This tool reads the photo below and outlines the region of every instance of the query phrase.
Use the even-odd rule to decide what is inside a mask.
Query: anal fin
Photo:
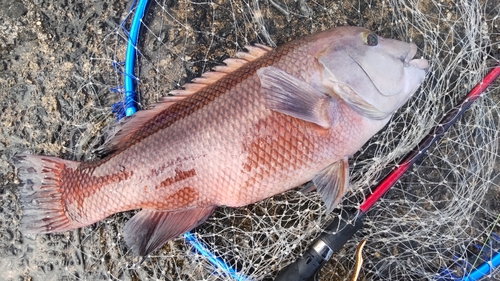
[[[192,229],[202,223],[214,212],[215,206],[189,209],[184,211],[168,212],[144,209],[138,213],[131,219],[126,224],[123,231],[126,243],[136,255],[145,256],[164,245],[168,241],[178,236],[183,233]]]

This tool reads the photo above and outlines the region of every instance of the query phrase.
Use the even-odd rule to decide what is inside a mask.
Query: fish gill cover
[[[89,227],[60,234],[25,236],[18,230],[21,213],[15,171],[8,163],[13,154],[28,150],[38,154],[54,155],[73,160],[89,160],[98,157],[91,152],[102,142],[104,131],[115,122],[108,107],[120,98],[124,57],[127,35],[120,26],[129,12],[130,3],[123,1],[101,1],[89,3],[66,1],[62,4],[42,1],[27,2],[14,1],[4,4],[0,34],[0,50],[3,61],[0,72],[2,114],[0,118],[0,176],[2,180],[0,226],[0,269],[5,279],[66,280],[231,280],[230,276],[216,268],[180,237],[168,243],[143,261],[131,253],[124,243],[122,229],[135,212],[120,213]],[[279,45],[303,35],[341,25],[364,26],[382,36],[417,43],[420,55],[430,60],[431,68],[421,89],[393,118],[388,126],[378,134],[351,159],[351,189],[342,204],[342,208],[356,207],[370,191],[370,187],[382,176],[438,122],[499,59],[500,23],[500,5],[495,1],[357,1],[152,1],[147,10],[138,45],[137,67],[139,107],[143,109],[177,87],[215,66],[249,43]],[[321,273],[320,280],[340,280],[349,278],[353,267],[355,246],[361,238],[368,240],[364,250],[365,261],[361,274],[361,280],[422,280],[461,277],[500,248],[499,242],[492,233],[500,234],[498,219],[500,212],[499,146],[500,86],[496,81],[489,89],[428,153],[365,217],[365,226],[340,253],[335,254]],[[219,208],[209,220],[194,231],[194,236],[205,243],[214,253],[251,280],[270,279],[302,252],[336,213],[326,215],[324,206],[316,192],[303,195],[294,190],[243,208]],[[495,280],[500,278],[498,269],[487,278]]]

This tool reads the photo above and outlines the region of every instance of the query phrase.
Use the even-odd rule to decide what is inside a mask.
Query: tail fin
[[[67,168],[73,170],[78,167],[79,162],[65,160],[55,157],[23,154],[13,157],[13,163],[18,169],[20,181],[20,200],[23,206],[23,217],[21,221],[21,231],[32,233],[42,233],[61,232],[81,227],[79,224],[74,222],[66,216],[65,209],[61,198],[63,193],[61,188],[63,177],[63,173],[68,172]]]

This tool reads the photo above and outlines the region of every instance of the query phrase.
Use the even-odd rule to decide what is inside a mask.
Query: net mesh
[[[365,199],[379,178],[387,173],[483,76],[499,59],[500,25],[500,4],[495,1],[375,0],[309,1],[305,0],[231,1],[167,1],[151,1],[147,11],[137,48],[136,68],[140,105],[143,109],[177,87],[217,65],[247,44],[258,43],[275,46],[300,36],[340,25],[359,25],[375,31],[381,36],[415,42],[419,47],[418,55],[429,59],[431,68],[420,90],[392,119],[388,126],[374,137],[351,160],[351,188],[340,208],[356,208]],[[499,143],[500,85],[495,81],[446,134],[366,215],[364,228],[338,253],[334,255],[321,272],[320,280],[348,280],[352,273],[356,246],[360,239],[368,240],[363,253],[365,260],[359,280],[452,280],[465,275],[500,249],[500,226]],[[83,280],[233,280],[230,276],[212,265],[180,236],[143,260],[133,256],[124,243],[121,229],[135,212],[117,214],[94,225],[67,233],[26,237],[16,231],[20,211],[15,186],[2,193],[5,211],[1,221],[10,230],[0,238],[5,249],[14,248],[1,263],[2,268],[8,268],[9,278],[30,277],[36,279]],[[278,271],[299,256],[338,212],[327,215],[317,193],[302,194],[293,190],[243,208],[218,208],[206,223],[195,229],[194,236],[244,276],[254,280],[272,279]],[[38,140],[21,148],[61,155],[68,159],[88,160],[94,158],[92,151],[102,140],[101,133],[115,121],[109,110],[109,105],[120,98],[124,57],[127,34],[119,23],[126,15],[104,15],[112,19],[102,34],[100,43],[92,47],[92,56],[81,60],[79,68],[84,77],[70,96],[56,99],[61,104],[56,111],[57,136],[48,147]],[[498,280],[500,275],[498,268],[485,279]],[[12,138],[21,135],[22,129],[12,131]],[[127,14],[124,2],[118,6]],[[122,24],[128,28],[129,18]]]

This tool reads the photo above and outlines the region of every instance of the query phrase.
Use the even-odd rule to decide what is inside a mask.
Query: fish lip
[[[420,58],[422,59],[414,59],[409,62],[409,65],[413,67],[420,68],[418,69],[424,70],[428,69],[429,65],[429,63],[426,59]]]
[[[417,52],[417,45],[413,43],[410,43],[410,48],[406,56],[403,61],[405,67],[414,67],[422,70],[426,70],[427,69],[429,65],[427,60],[422,58],[418,59],[413,59],[413,58]]]
[[[415,55],[417,51],[417,47],[416,44],[412,43],[409,43],[410,48],[409,49],[407,54],[403,61],[405,66],[409,66],[410,61],[412,60]]]

